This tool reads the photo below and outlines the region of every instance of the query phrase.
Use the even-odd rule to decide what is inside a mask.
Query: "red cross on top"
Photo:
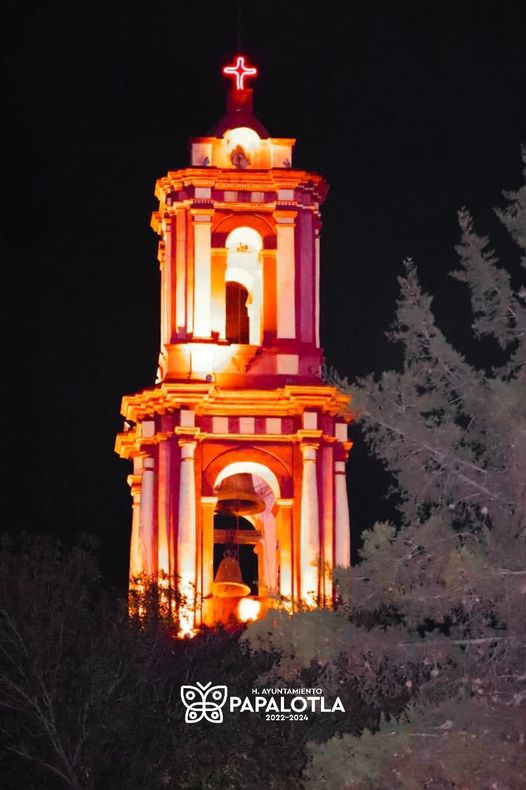
[[[245,66],[245,57],[238,54],[235,65],[227,66],[223,67],[222,73],[228,76],[235,77],[236,81],[236,90],[244,90],[244,79],[248,76],[256,76],[258,72],[258,69],[254,67]]]

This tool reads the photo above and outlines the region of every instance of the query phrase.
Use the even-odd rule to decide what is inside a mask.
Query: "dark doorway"
[[[234,343],[249,344],[249,321],[248,312],[246,304],[249,296],[247,289],[239,283],[231,281],[226,283],[226,337],[229,342]]]

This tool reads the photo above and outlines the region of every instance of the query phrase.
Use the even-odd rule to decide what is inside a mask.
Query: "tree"
[[[92,755],[106,750],[115,704],[123,698],[137,654],[124,607],[103,594],[92,544],[81,545],[69,550],[49,537],[24,535],[17,543],[4,534],[0,546],[0,723],[4,746],[1,756],[1,769],[5,786],[82,788],[93,786]]]
[[[459,211],[461,238],[457,250],[460,266],[452,275],[469,286],[475,339],[496,345],[502,358],[498,367],[478,369],[448,342],[434,320],[431,297],[422,291],[414,263],[407,261],[391,339],[404,347],[403,369],[369,376],[352,384],[339,378],[338,383],[352,394],[365,441],[396,480],[399,518],[396,523],[379,523],[365,533],[360,563],[352,572],[353,591],[350,597],[350,573],[337,572],[345,605],[336,613],[323,613],[323,627],[317,627],[314,613],[299,615],[311,625],[282,617],[276,629],[263,622],[250,627],[247,637],[251,645],[280,651],[282,658],[272,671],[274,679],[295,680],[314,661],[327,688],[335,690],[350,683],[381,713],[376,725],[359,735],[342,732],[324,743],[309,744],[305,780],[307,788],[459,788],[503,790],[522,787],[526,773],[526,605],[526,291],[514,289],[515,271],[501,267],[487,239],[477,234],[469,210]],[[496,213],[522,251],[526,253],[526,186],[505,195],[509,203]],[[306,637],[298,644],[298,632]]]
[[[93,546],[67,548],[49,537],[25,535],[17,542],[4,537],[0,541],[0,766],[1,788],[56,790],[60,788],[127,790],[165,788],[215,790],[248,790],[254,786],[278,790],[299,790],[305,741],[316,739],[320,722],[267,722],[262,715],[237,715],[227,712],[221,727],[204,721],[188,727],[180,694],[181,685],[209,682],[226,684],[231,695],[249,696],[258,676],[273,662],[270,654],[250,655],[234,632],[206,629],[193,639],[175,639],[173,623],[162,607],[149,618],[128,617],[127,601],[102,586]],[[157,604],[165,590],[148,592]]]

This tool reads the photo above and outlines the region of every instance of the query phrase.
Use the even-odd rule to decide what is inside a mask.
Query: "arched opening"
[[[242,463],[232,464],[217,478],[215,489],[219,495],[214,516],[214,546],[213,559],[215,580],[222,560],[227,556],[234,557],[239,564],[243,583],[250,588],[249,596],[263,596],[277,590],[276,527],[274,513],[274,506],[276,501],[277,481],[271,472],[260,464]],[[238,496],[234,493],[238,484],[243,485],[243,491],[239,489],[242,501],[248,489],[248,499],[257,505],[243,513],[233,507],[234,512],[229,512],[230,503],[235,501]],[[264,477],[257,472],[264,468]],[[228,501],[226,510],[222,507]]]
[[[251,460],[235,460],[225,464],[217,474],[212,479],[212,486],[214,490],[218,488],[222,481],[228,477],[238,474],[245,473],[249,473],[254,476],[260,477],[269,487],[273,495],[275,500],[280,498],[283,494],[280,488],[280,484],[275,472],[270,467],[270,465]],[[233,453],[228,453],[227,457],[232,458]],[[263,453],[259,453],[260,456],[265,457]]]
[[[261,257],[262,239],[259,233],[249,226],[242,226],[234,229],[226,238],[227,264],[225,276],[226,288],[226,338],[232,342],[260,345],[262,336],[262,306],[263,302]]]
[[[247,304],[249,297],[248,290],[241,284],[234,281],[226,282],[226,338],[229,342],[234,343],[249,344],[249,318]]]
[[[202,560],[202,614],[204,624],[212,626],[218,623],[245,622],[263,617],[268,609],[280,601],[286,606],[292,599],[292,531],[290,490],[290,470],[272,454],[252,448],[248,451],[228,450],[212,458],[203,471],[202,502],[203,531]],[[232,536],[226,534],[232,523],[220,516],[242,510],[234,542],[236,556],[239,543],[239,567],[234,569],[229,561],[230,575],[224,569],[218,574],[227,544],[232,542]],[[226,587],[229,579],[238,584],[238,598],[231,595],[236,590]],[[251,509],[247,504],[255,498],[258,505]],[[236,481],[231,478],[243,475],[245,481]],[[237,506],[238,501],[244,503],[242,508]],[[235,507],[229,505],[233,500]]]

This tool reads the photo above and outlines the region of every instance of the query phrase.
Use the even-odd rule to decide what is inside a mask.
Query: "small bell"
[[[223,515],[241,516],[259,513],[264,511],[266,506],[264,500],[258,496],[254,488],[251,474],[245,473],[228,476],[222,481],[217,491],[218,500],[217,501],[216,513]]]
[[[212,588],[213,595],[221,598],[232,597],[243,597],[250,594],[250,587],[243,582],[240,565],[235,557],[227,550],[223,559],[219,565]]]

